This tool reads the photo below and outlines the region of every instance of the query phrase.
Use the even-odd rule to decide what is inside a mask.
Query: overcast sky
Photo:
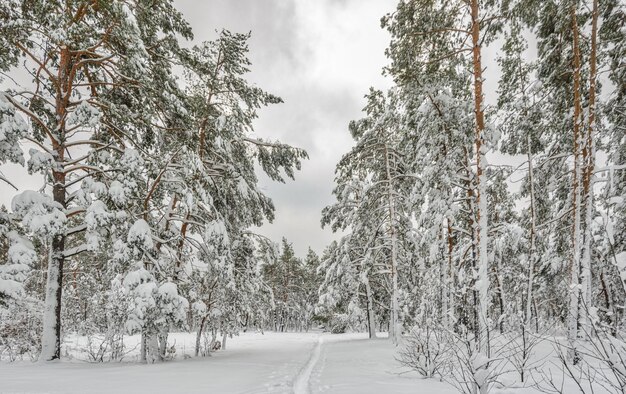
[[[318,254],[335,237],[329,229],[322,230],[320,226],[321,209],[333,201],[332,192],[335,165],[353,143],[346,126],[350,120],[359,118],[365,102],[363,97],[370,85],[381,88],[391,85],[380,74],[386,62],[384,51],[389,41],[389,35],[380,28],[380,18],[395,8],[396,0],[213,0],[209,1],[177,0],[177,6],[192,25],[196,41],[216,38],[215,30],[223,28],[236,32],[252,32],[250,43],[250,57],[253,64],[249,79],[260,87],[282,97],[285,103],[263,110],[255,126],[259,137],[275,139],[306,149],[310,157],[294,180],[281,185],[261,178],[262,189],[275,201],[276,219],[258,231],[276,241],[284,236],[293,243],[297,253],[303,256],[310,245]]]

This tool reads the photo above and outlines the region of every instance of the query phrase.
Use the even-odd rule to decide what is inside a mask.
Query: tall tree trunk
[[[593,202],[594,170],[595,164],[595,155],[594,136],[596,116],[596,90],[597,68],[597,34],[598,12],[598,0],[594,0],[592,14],[591,48],[589,61],[590,63],[590,74],[588,114],[588,124],[585,142],[583,152],[583,160],[585,167],[583,178],[584,218],[584,240],[582,260],[581,281],[581,287],[582,303],[585,313],[580,317],[583,324],[588,325],[589,321],[588,310],[592,307],[591,282],[592,278],[591,269],[591,253]]]
[[[477,234],[478,270],[478,299],[479,349],[484,355],[489,356],[490,351],[489,340],[488,311],[489,303],[489,278],[488,243],[487,190],[485,168],[486,161],[485,156],[487,149],[484,143],[484,132],[485,128],[483,102],[483,81],[481,59],[481,46],[479,4],[479,0],[471,0],[473,60],[474,97],[476,125],[475,136],[477,187],[476,202],[476,213],[478,229]]]
[[[453,276],[453,254],[454,242],[452,230],[452,220],[449,216],[447,219],[447,265],[445,289],[445,293],[447,300],[447,310],[446,310],[444,323],[446,328],[451,328],[452,324],[452,317],[455,310],[454,296],[453,291],[455,282]]]
[[[527,154],[530,188],[530,211],[531,215],[530,232],[530,247],[528,273],[528,278],[526,300],[524,320],[524,333],[526,336],[529,331],[532,317],[532,310],[533,288],[536,253],[536,207],[534,183],[533,157],[531,151],[531,144],[530,137],[528,134],[527,139]],[[527,342],[526,337],[523,342]]]
[[[180,238],[177,247],[176,264],[174,276],[174,280],[177,285],[180,279],[180,275],[182,268],[182,263],[184,248],[186,237],[187,229],[188,231],[189,221],[192,213],[188,211],[185,216],[184,222],[181,227]]]
[[[470,251],[471,249],[471,266],[472,270],[477,270],[477,228],[475,219],[476,205],[475,185],[473,183],[473,178],[472,165],[470,159],[470,154],[468,148],[464,146],[464,169],[466,174],[466,178],[465,182],[466,186],[467,203],[469,215],[468,216],[468,227],[471,237]],[[476,287],[471,290],[471,300],[468,300],[468,294],[464,295],[462,304],[464,309],[463,314],[463,324],[469,327],[470,321],[471,314],[472,328],[477,341],[480,336],[480,332],[478,320],[478,300]],[[472,302],[471,309],[468,313],[467,309]],[[463,260],[464,256],[460,258]]]
[[[573,223],[572,226],[572,244],[570,269],[570,286],[569,307],[567,325],[568,339],[570,343],[570,349],[568,352],[568,360],[575,363],[576,353],[574,344],[577,338],[578,330],[579,310],[579,293],[580,248],[581,222],[580,218],[582,166],[581,159],[581,139],[580,120],[582,116],[581,90],[581,66],[578,25],[575,6],[571,7],[571,18],[573,38],[573,80],[574,102],[573,127],[573,148],[574,160],[572,204]]]
[[[46,290],[43,321],[42,340],[42,349],[39,359],[41,361],[50,361],[60,358],[61,330],[61,315],[63,272],[65,260],[65,234],[53,235],[48,263]],[[71,90],[70,72],[71,68],[71,60],[69,49],[65,46],[61,46],[58,74],[58,87],[55,104],[57,121],[56,138],[51,138],[55,157],[56,168],[60,168],[61,170],[53,170],[52,175],[54,182],[52,192],[54,201],[66,209],[65,173],[62,169],[64,165],[65,147],[65,131],[67,111]]]
[[[400,331],[398,315],[399,310],[398,299],[398,288],[397,245],[395,225],[395,205],[393,195],[393,189],[390,165],[389,150],[386,142],[384,146],[385,152],[385,161],[388,192],[389,220],[389,231],[391,246],[391,282],[392,287],[391,304],[390,337],[393,343],[397,345],[399,343]]]

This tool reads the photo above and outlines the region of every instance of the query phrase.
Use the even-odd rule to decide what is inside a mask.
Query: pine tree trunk
[[[595,164],[595,148],[594,144],[596,91],[597,65],[597,31],[598,9],[598,1],[594,0],[592,14],[591,50],[590,55],[590,76],[588,125],[587,130],[586,140],[583,151],[583,160],[585,167],[583,181],[583,191],[585,215],[584,218],[584,239],[581,276],[581,289],[583,312],[585,312],[581,317],[581,322],[585,325],[589,325],[589,310],[593,305],[593,301],[591,293],[591,253],[593,202],[594,170]]]
[[[476,181],[477,185],[476,204],[476,212],[478,229],[477,234],[478,286],[478,305],[479,345],[480,350],[484,355],[489,356],[489,329],[488,325],[489,289],[489,278],[488,245],[487,190],[485,169],[486,159],[485,161],[486,147],[484,143],[484,117],[482,85],[483,81],[481,59],[480,27],[479,4],[478,0],[471,0],[473,60],[474,97],[476,124],[475,138],[476,160]]]
[[[475,219],[476,205],[476,199],[473,181],[473,177],[472,166],[468,149],[464,146],[464,168],[466,176],[465,184],[466,186],[466,195],[467,209],[469,213],[468,220],[468,229],[471,235],[471,243],[470,247],[471,253],[471,269],[477,270],[477,228]],[[462,304],[463,314],[462,319],[464,325],[469,326],[471,323],[474,335],[477,340],[480,336],[480,332],[478,320],[478,303],[477,290],[474,288],[463,296]],[[471,306],[471,311],[466,310]],[[472,300],[468,300],[471,295]],[[464,255],[461,259],[463,261]]]
[[[189,223],[190,215],[191,213],[188,211],[185,216],[184,222],[181,227],[180,235],[180,239],[177,246],[176,264],[175,268],[174,277],[174,281],[177,285],[179,281],[182,268],[182,263],[184,247]]]
[[[575,344],[578,332],[579,309],[579,293],[580,248],[581,224],[580,216],[581,194],[581,144],[580,119],[582,115],[582,110],[580,90],[581,72],[581,66],[577,20],[575,7],[571,7],[571,11],[573,39],[573,56],[574,58],[573,67],[574,113],[573,118],[573,149],[574,159],[572,207],[573,220],[572,229],[572,246],[570,268],[570,284],[569,307],[567,323],[568,340],[570,343],[570,349],[568,352],[568,361],[575,362],[576,357]]]
[[[60,358],[61,318],[62,281],[64,260],[63,256],[64,246],[64,236],[55,236],[52,242],[48,266],[47,275],[46,292],[44,308],[42,339],[42,348],[40,356],[40,361],[51,361]]]
[[[447,318],[448,314],[448,309],[447,282],[447,262],[443,255],[439,261],[440,285],[440,292],[439,296],[441,301],[440,318],[441,323],[444,327],[448,326]],[[445,254],[445,250],[444,252],[441,254]],[[442,228],[442,232],[444,231]]]
[[[52,238],[48,267],[42,334],[42,349],[39,361],[50,361],[60,358],[61,330],[61,315],[63,272],[65,260],[65,234],[57,234]],[[71,88],[70,74],[71,62],[69,50],[66,46],[62,46],[60,55],[58,77],[58,88],[55,105],[58,123],[56,139],[52,138],[52,144],[55,155],[56,168],[63,168],[65,152],[65,129],[67,110]],[[54,180],[53,191],[53,200],[64,208],[66,207],[65,172],[53,170],[52,175]]]
[[[400,331],[398,315],[399,310],[398,299],[397,244],[395,226],[395,207],[393,195],[393,189],[390,166],[389,152],[387,144],[385,142],[385,161],[388,192],[389,218],[389,231],[391,246],[391,280],[392,284],[391,305],[390,336],[391,342],[397,345],[399,343]]]

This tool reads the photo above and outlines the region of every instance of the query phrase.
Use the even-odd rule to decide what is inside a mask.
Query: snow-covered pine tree
[[[391,90],[387,96],[383,92],[371,89],[368,95],[364,118],[350,123],[350,131],[357,144],[341,160],[337,166],[336,175],[337,188],[333,191],[339,202],[324,209],[323,213],[322,224],[331,224],[333,229],[352,230],[352,239],[365,241],[357,246],[362,248],[363,255],[356,259],[344,254],[344,258],[352,263],[363,259],[371,268],[364,269],[363,284],[369,284],[368,275],[387,273],[389,280],[387,286],[389,297],[390,329],[390,338],[394,343],[398,342],[401,331],[400,307],[399,303],[402,271],[406,269],[413,244],[410,222],[410,202],[408,198],[408,185],[414,181],[414,176],[407,171],[405,152],[402,148],[403,136],[401,127],[398,95]],[[347,246],[347,250],[352,250],[354,246]]]
[[[42,192],[25,191],[15,197],[12,208],[30,234],[50,245],[41,361],[60,358],[60,324],[63,271],[66,261],[94,247],[100,234],[87,219],[89,215],[95,220],[104,220],[124,210],[126,186],[116,179],[117,174],[132,170],[133,163],[137,163],[141,146],[148,142],[155,129],[152,116],[160,108],[171,108],[170,88],[169,56],[177,51],[178,34],[186,38],[192,37],[190,29],[169,1],[160,1],[153,7],[146,7],[140,2],[123,3],[39,1],[32,2],[10,1],[4,3],[2,11],[1,36],[3,70],[20,68],[32,77],[32,83],[17,83],[2,93],[3,111],[17,112],[22,119],[9,129],[9,141],[19,140],[30,147],[29,172],[42,174],[46,186]],[[36,214],[41,220],[32,220]]]
[[[467,79],[456,74],[455,67],[448,68],[440,67],[440,75],[427,77],[423,80],[404,84],[402,96],[406,110],[403,127],[409,130],[404,149],[408,158],[412,156],[411,171],[415,176],[410,195],[419,247],[415,256],[428,277],[422,284],[413,286],[410,292],[419,294],[419,315],[431,320],[433,311],[438,310],[439,323],[448,328],[461,324],[467,326],[477,327],[474,317],[474,302],[471,298],[476,263],[474,249],[474,210],[471,198],[473,194],[472,172],[468,154],[472,146],[471,96],[465,87]],[[433,280],[440,282],[439,294],[431,294],[436,288],[425,285]],[[411,276],[420,276],[418,271]]]
[[[602,269],[592,264],[594,249],[594,218],[597,214],[597,206],[594,202],[597,189],[594,185],[596,177],[596,151],[604,121],[601,116],[603,104],[599,92],[598,73],[605,68],[615,76],[615,69],[610,63],[611,51],[618,47],[613,45],[615,37],[619,35],[619,27],[615,26],[610,33],[600,28],[623,13],[623,6],[611,1],[549,1],[545,2],[519,1],[511,3],[511,17],[536,33],[538,54],[537,63],[537,82],[529,92],[542,102],[541,120],[533,127],[537,130],[531,139],[531,150],[544,156],[543,161],[561,169],[562,173],[567,174],[567,183],[557,187],[562,190],[571,189],[569,196],[557,191],[553,201],[555,205],[550,216],[540,217],[541,207],[536,210],[536,226],[543,227],[548,224],[553,223],[549,231],[555,242],[551,247],[557,260],[567,259],[570,285],[567,318],[568,339],[573,343],[579,335],[579,326],[588,327],[590,312],[595,309],[592,275],[601,275]],[[563,180],[552,176],[541,180],[543,162],[539,162],[536,167],[538,174],[532,174],[535,182],[557,184]],[[570,226],[569,240],[564,240],[558,230],[565,225]],[[574,361],[574,353],[570,351],[569,359]],[[568,256],[563,255],[562,250],[568,250]],[[571,134],[563,133],[562,130],[570,130]],[[549,190],[559,189],[553,186]]]
[[[270,104],[280,103],[281,99],[250,84],[245,78],[250,66],[247,43],[250,34],[238,34],[222,31],[215,41],[205,42],[182,54],[186,84],[183,113],[189,117],[190,127],[170,140],[162,141],[169,154],[160,160],[153,173],[154,178],[143,201],[145,219],[161,232],[156,248],[162,258],[170,263],[161,264],[161,281],[168,279],[162,273],[167,272],[174,283],[184,286],[190,277],[195,280],[215,282],[217,287],[210,286],[223,299],[234,287],[234,274],[230,243],[233,239],[240,239],[251,225],[260,226],[265,219],[273,220],[273,206],[270,199],[259,190],[255,163],[273,180],[284,182],[285,174],[291,179],[307,152],[278,142],[270,142],[252,137],[252,121],[256,118],[258,109]],[[199,276],[194,274],[194,266],[190,261],[201,261]],[[199,323],[199,335],[203,332],[205,317]],[[199,293],[200,299],[216,295]],[[205,313],[211,313],[209,304]],[[164,265],[172,268],[166,272]],[[218,322],[210,322],[214,327]]]
[[[486,155],[491,146],[492,135],[485,120],[486,107],[483,95],[483,81],[482,48],[494,39],[501,22],[497,7],[499,2],[473,0],[466,2],[442,2],[416,1],[399,2],[395,12],[386,16],[382,22],[392,35],[392,40],[387,52],[392,61],[388,70],[399,85],[419,85],[423,81],[441,81],[442,70],[447,71],[451,64],[457,64],[473,77],[467,81],[465,88],[470,91],[474,108],[473,147],[467,156],[471,160],[473,169],[468,179],[474,185],[469,196],[473,206],[473,250],[476,262],[477,279],[474,285],[478,295],[477,302],[478,344],[483,355],[489,356],[489,308],[490,304],[489,289],[489,231],[487,199],[487,171]],[[455,69],[455,73],[464,73],[459,69]]]
[[[163,359],[169,326],[183,323],[187,303],[178,290],[188,279],[194,259],[205,259],[213,248],[223,244],[224,256],[230,256],[229,240],[238,239],[251,227],[273,217],[272,201],[258,190],[255,163],[273,179],[282,182],[285,175],[291,178],[307,153],[302,150],[250,136],[258,108],[281,100],[249,84],[244,77],[250,64],[246,56],[248,36],[223,32],[217,40],[189,50],[179,48],[179,38],[192,39],[191,29],[169,1],[161,0],[148,6],[139,0],[123,3],[37,1],[33,2],[13,1],[0,4],[1,34],[0,66],[4,72],[22,69],[32,77],[32,83],[11,79],[0,98],[2,164],[8,161],[26,165],[19,143],[30,148],[29,172],[43,175],[44,185],[40,191],[25,191],[14,197],[12,210],[26,236],[37,242],[39,253],[49,246],[48,278],[41,360],[60,358],[61,311],[64,268],[86,275],[104,272],[103,282],[112,284],[110,289],[98,288],[113,297],[131,296],[133,312],[125,318],[114,312],[130,331],[140,331],[144,335],[142,358]],[[173,70],[174,62],[183,68],[187,81],[185,90]],[[223,282],[224,286],[232,282],[232,258],[221,267],[230,279]],[[85,253],[99,255],[92,263],[83,259]],[[4,176],[0,181],[11,184]]]
[[[303,261],[303,287],[302,291],[303,295],[303,300],[302,305],[305,324],[305,330],[310,330],[316,317],[315,313],[316,301],[318,298],[318,292],[323,278],[322,273],[317,271],[321,263],[320,258],[314,250],[310,247],[309,247]]]

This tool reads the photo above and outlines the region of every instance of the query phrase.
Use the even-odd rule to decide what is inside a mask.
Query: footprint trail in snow
[[[310,378],[313,370],[320,357],[321,348],[323,341],[323,337],[319,337],[312,354],[306,364],[300,372],[296,377],[295,381],[293,386],[294,394],[310,394],[309,386],[310,384]]]

